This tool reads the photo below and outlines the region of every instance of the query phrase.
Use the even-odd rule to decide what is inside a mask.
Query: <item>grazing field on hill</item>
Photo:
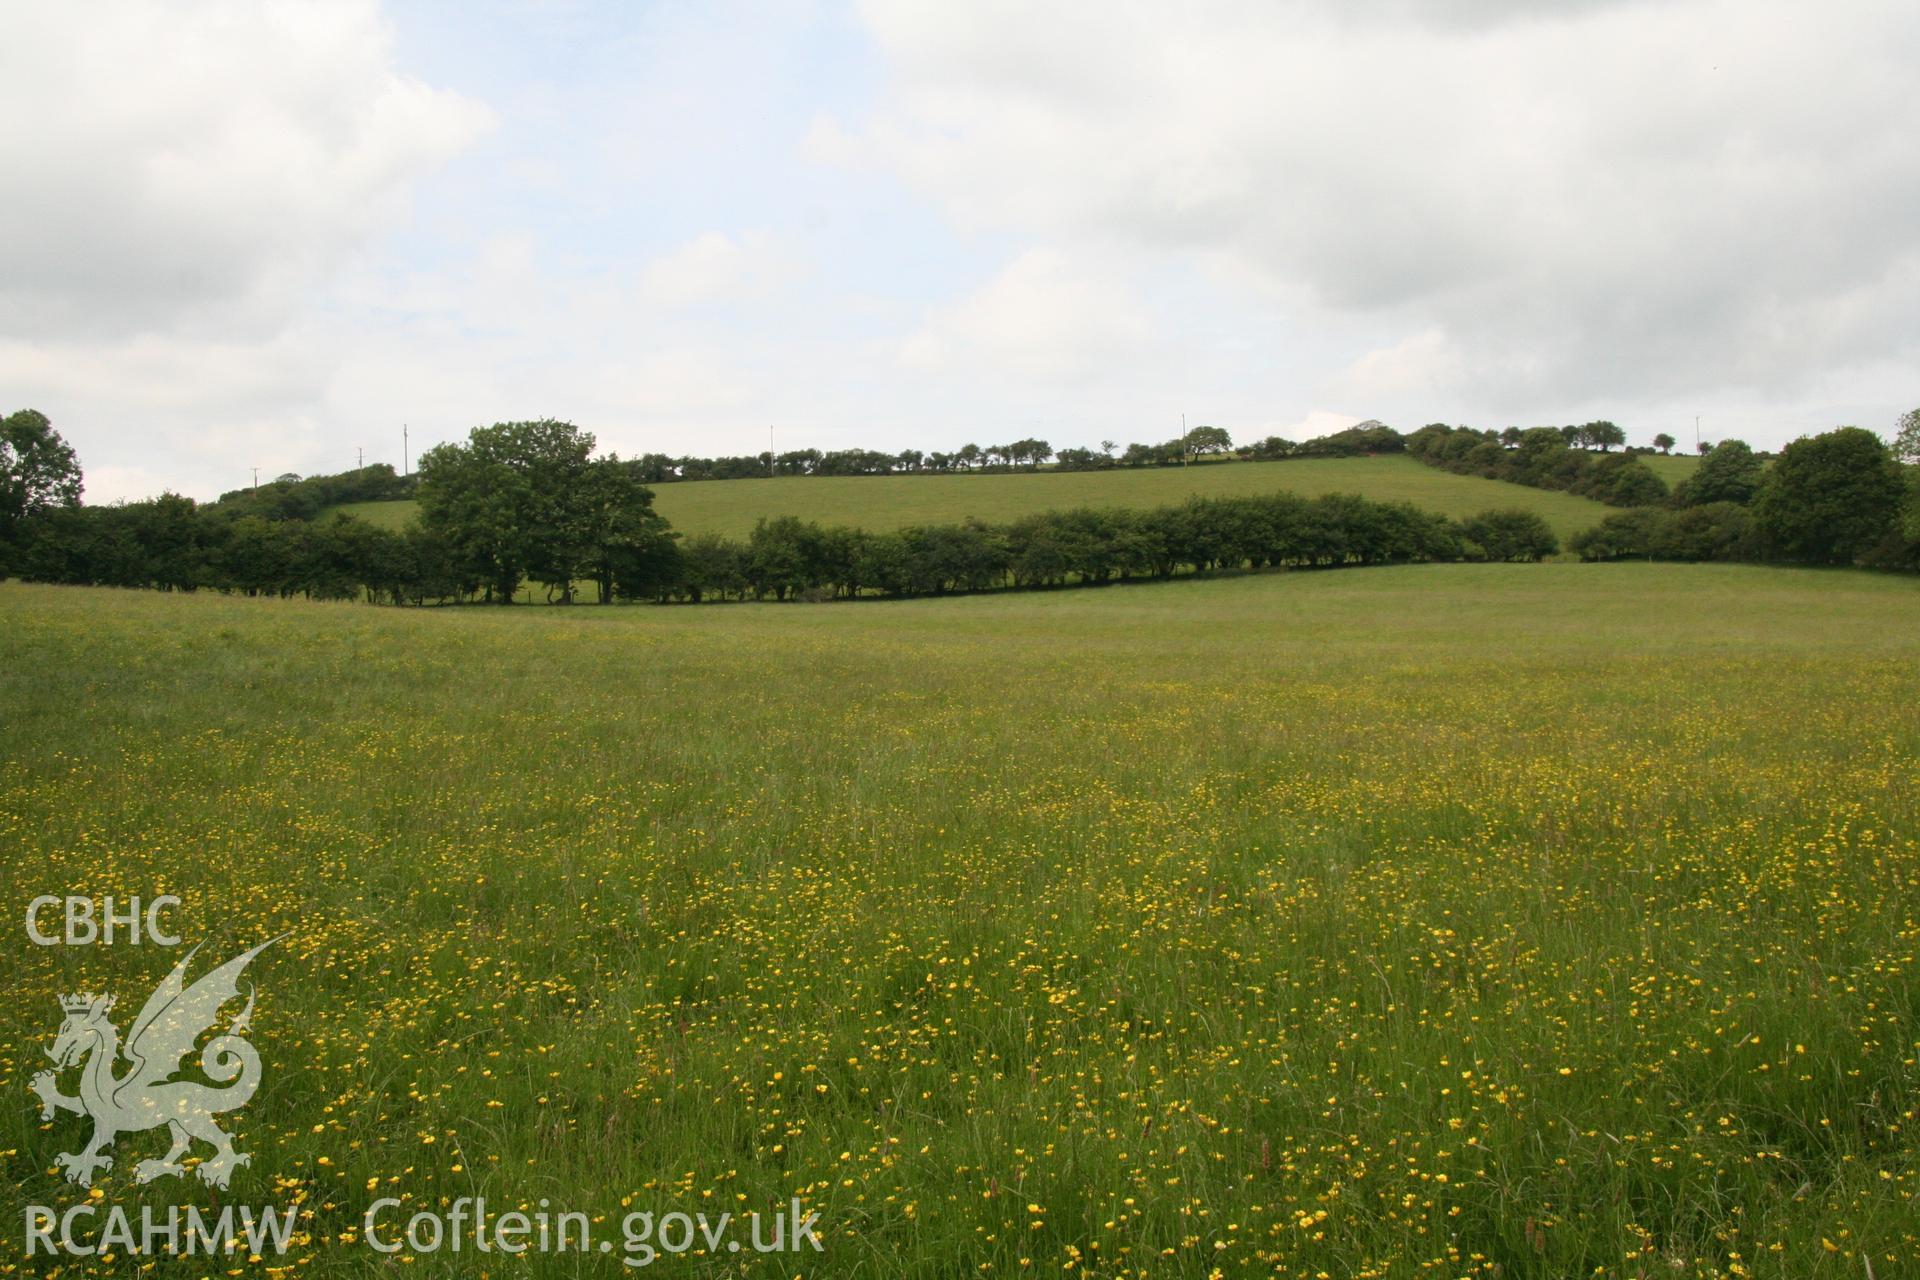
[[[1639,459],[1672,488],[1693,474],[1699,464],[1699,456],[1642,454]]]
[[[403,529],[417,516],[418,504],[410,499],[399,500],[369,501],[339,504],[327,509],[324,514],[343,513],[384,528]]]
[[[60,1021],[59,992],[111,990],[127,1020],[179,954],[152,946],[27,947],[16,923],[34,893],[182,897],[168,923],[211,964],[288,930],[248,971],[264,1085],[227,1123],[251,1157],[223,1201],[303,1205],[313,1215],[289,1258],[231,1262],[231,1274],[370,1275],[384,1262],[360,1238],[370,1204],[391,1197],[375,1238],[398,1242],[407,1215],[482,1194],[490,1210],[584,1211],[613,1257],[418,1254],[415,1275],[617,1275],[642,1213],[817,1209],[824,1256],[735,1253],[657,1261],[671,1274],[852,1276],[1783,1277],[1841,1280],[1908,1275],[1920,1250],[1920,800],[1920,583],[1895,577],[1712,566],[1545,564],[1352,570],[904,603],[683,608],[403,609],[0,584],[0,874],[15,922],[0,1031],[0,1165],[19,1205],[82,1201],[53,1165],[86,1135],[79,1116],[40,1121],[27,1088]],[[135,1204],[134,1166],[165,1146],[151,1133],[121,1135],[103,1202]],[[138,1193],[159,1204],[206,1198],[168,1179]],[[200,1275],[206,1266],[163,1261],[142,1275]]]
[[[1610,508],[1581,497],[1444,472],[1401,456],[1262,463],[1222,463],[1191,467],[1104,471],[917,475],[886,477],[797,477],[662,484],[656,488],[656,507],[678,531],[746,536],[760,516],[792,515],[830,525],[845,525],[879,531],[919,524],[957,522],[972,517],[998,522],[1041,511],[1080,507],[1147,508],[1177,504],[1194,495],[1233,496],[1291,491],[1310,497],[1328,493],[1354,493],[1379,501],[1403,501],[1459,519],[1498,507],[1517,507],[1541,514],[1563,539],[1604,519]],[[412,503],[361,503],[339,508],[391,526],[412,518]]]

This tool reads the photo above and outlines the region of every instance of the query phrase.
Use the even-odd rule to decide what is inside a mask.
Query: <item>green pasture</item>
[[[1639,459],[1672,488],[1676,487],[1698,468],[1699,456],[1675,453],[1670,455],[1650,454],[1641,454]]]
[[[743,539],[760,517],[791,515],[818,522],[881,531],[914,525],[958,522],[970,517],[999,523],[1037,512],[1077,507],[1146,508],[1177,504],[1193,496],[1229,497],[1288,491],[1310,497],[1330,493],[1354,493],[1379,501],[1403,501],[1459,519],[1498,507],[1517,507],[1541,514],[1563,539],[1604,519],[1609,508],[1582,497],[1445,472],[1400,455],[1258,463],[1215,463],[1182,468],[1125,469],[1099,472],[1052,471],[857,477],[799,477],[669,483],[655,487],[656,509],[684,533],[715,532]],[[412,518],[413,502],[374,502],[335,508],[394,528]]]
[[[479,1194],[493,1211],[582,1210],[616,1247],[628,1214],[818,1209],[825,1253],[662,1256],[662,1275],[857,1277],[1746,1277],[1893,1280],[1920,1259],[1920,629],[1920,583],[1896,577],[1744,567],[1548,564],[1349,569],[929,601],[681,607],[407,609],[0,583],[0,894],[11,925],[0,1034],[0,1167],[15,1242],[24,1205],[85,1202],[55,1166],[87,1133],[76,1115],[42,1122],[29,1089],[71,990],[112,991],[121,1030],[180,953],[166,948],[29,946],[19,924],[33,895],[180,895],[171,922],[206,966],[288,931],[250,970],[262,1088],[225,1122],[253,1161],[225,1192],[131,1176],[165,1139],[123,1134],[95,1204],[298,1204],[308,1216],[288,1256],[63,1261],[61,1275],[197,1276],[621,1276],[620,1255],[373,1254],[360,1235],[375,1198],[434,1213]],[[1015,492],[1046,477],[843,482],[844,491]],[[1317,464],[1220,467],[1221,477],[1314,475]],[[53,1275],[52,1260],[7,1253],[0,1272]],[[668,499],[746,489],[719,483],[662,489]],[[1448,479],[1398,460],[1367,472]]]

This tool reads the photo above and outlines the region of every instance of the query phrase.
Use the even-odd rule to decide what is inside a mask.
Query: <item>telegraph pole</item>
[[[1182,446],[1183,467],[1190,465],[1190,449],[1186,418],[1184,411],[1181,415],[1182,434],[1181,439]]]
[[[259,467],[256,465],[251,468],[253,479],[252,489],[257,492],[258,482],[258,475]]]
[[[1696,449],[1696,455],[1699,451],[1700,439],[1700,415],[1695,414],[1695,421]]]
[[[357,447],[357,469],[364,469],[364,447]]]
[[[411,458],[409,440],[409,433],[407,424],[403,423],[403,476],[410,475],[410,464]]]
[[[775,453],[774,426],[769,423],[769,477],[774,478],[776,474],[775,465]]]

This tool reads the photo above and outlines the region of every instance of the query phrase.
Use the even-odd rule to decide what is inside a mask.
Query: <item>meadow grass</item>
[[[912,525],[956,523],[971,517],[997,523],[1044,511],[1081,507],[1137,509],[1176,505],[1193,496],[1230,497],[1290,492],[1309,497],[1350,492],[1378,501],[1401,501],[1459,519],[1495,508],[1517,507],[1540,514],[1562,538],[1599,523],[1610,509],[1587,498],[1442,471],[1401,455],[1372,457],[1081,472],[1042,471],[859,477],[793,477],[661,484],[655,487],[656,507],[677,531],[746,537],[759,517],[789,516],[880,532]],[[402,527],[416,509],[412,502],[354,503],[337,508],[390,527]]]
[[[412,499],[378,500],[335,504],[321,512],[321,518],[337,513],[348,515],[382,528],[401,530],[411,524],[417,516],[418,503]]]
[[[1641,454],[1639,459],[1671,487],[1676,487],[1697,469],[1700,461],[1698,455],[1685,455],[1676,453],[1671,455]]]
[[[381,1261],[356,1240],[373,1197],[591,1211],[611,1237],[628,1211],[769,1209],[795,1195],[821,1211],[826,1254],[661,1258],[667,1274],[855,1276],[1846,1277],[1913,1275],[1920,1255],[1916,948],[1920,946],[1920,583],[1893,577],[1725,566],[1543,564],[1341,570],[956,599],[828,605],[416,610],[0,584],[0,880],[11,929],[0,1041],[0,1156],[15,1205],[79,1200],[52,1166],[85,1132],[72,1115],[42,1125],[26,1091],[69,989],[114,990],[126,1020],[178,954],[148,947],[32,948],[18,930],[32,894],[181,895],[173,923],[209,964],[285,929],[293,935],[254,963],[264,1086],[229,1120],[253,1160],[223,1200],[303,1203],[316,1217],[292,1256],[222,1266],[120,1259],[62,1274],[370,1275]],[[418,1275],[616,1275],[617,1259],[419,1256]],[[133,1187],[129,1170],[164,1142],[123,1136],[102,1190],[110,1202],[205,1201],[196,1187]]]

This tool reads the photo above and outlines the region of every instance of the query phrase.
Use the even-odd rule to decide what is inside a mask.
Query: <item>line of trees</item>
[[[0,573],[40,581],[396,602],[513,601],[532,583],[553,601],[572,602],[578,582],[592,582],[600,602],[929,595],[1012,587],[1052,587],[1238,568],[1313,567],[1452,560],[1538,560],[1559,550],[1551,530],[1534,514],[1501,510],[1458,523],[1413,507],[1346,496],[1210,499],[1150,511],[1051,511],[1000,525],[973,521],[877,533],[784,519],[762,521],[745,542],[707,535],[682,540],[655,511],[641,462],[594,454],[594,436],[556,420],[498,424],[428,453],[418,478],[399,478],[382,466],[310,481],[291,476],[202,505],[177,494],[101,507],[81,506],[79,461],[43,415],[27,410],[0,420]],[[1848,427],[1794,442],[1769,466],[1740,440],[1722,441],[1665,501],[1616,514],[1571,542],[1583,559],[1745,560],[1920,570],[1920,416],[1905,417],[1893,451],[1870,432]],[[363,498],[417,484],[421,520],[401,531],[339,514],[307,520],[316,497]],[[1570,447],[1556,430],[1557,445],[1526,432],[1505,451],[1551,458]],[[1408,439],[1442,443],[1484,434],[1434,426]]]
[[[295,473],[283,473],[269,482],[223,493],[215,504],[234,516],[255,515],[268,520],[314,519],[332,507],[352,503],[412,498],[419,477],[398,475],[389,464],[379,463],[336,474],[305,477]]]
[[[679,543],[679,570],[659,599],[833,599],[873,593],[892,596],[945,595],[984,590],[1088,585],[1231,569],[1318,568],[1430,561],[1543,559],[1559,550],[1556,536],[1540,517],[1527,511],[1492,511],[1462,523],[1403,503],[1381,503],[1346,494],[1308,499],[1285,493],[1259,497],[1204,499],[1152,510],[1073,510],[1039,513],[1000,525],[973,521],[878,532],[826,526],[789,516],[761,520],[744,543],[706,534]]]
[[[1398,431],[1375,420],[1367,420],[1349,428],[1320,437],[1297,443],[1278,436],[1270,436],[1260,441],[1237,448],[1235,454],[1244,460],[1261,461],[1363,456],[1405,452],[1407,439]]]
[[[1616,506],[1635,507],[1660,503],[1670,495],[1667,484],[1631,452],[1613,453],[1610,446],[1624,443],[1624,433],[1613,423],[1602,421],[1578,426],[1523,429],[1511,426],[1500,432],[1432,423],[1405,437],[1405,451],[1421,461],[1455,473],[1480,476],[1540,488],[1570,492]]]
[[[1275,435],[1236,446],[1225,428],[1203,424],[1159,443],[1132,442],[1123,448],[1108,439],[1097,448],[1071,447],[1055,451],[1047,441],[1029,438],[1002,445],[966,444],[953,451],[800,450],[711,458],[648,453],[635,460],[648,484],[693,480],[815,475],[874,475],[1035,471],[1050,461],[1056,469],[1075,471],[1178,466],[1231,460],[1266,461],[1360,456],[1407,451],[1411,438],[1376,420],[1368,420],[1337,432],[1300,442]],[[1609,421],[1550,429],[1577,458],[1589,449],[1605,453],[1627,441],[1623,430]],[[1484,435],[1512,446],[1523,433],[1512,428]],[[1558,482],[1544,487],[1567,488]]]
[[[657,484],[685,481],[764,478],[770,476],[848,476],[1034,470],[1054,456],[1050,443],[1030,437],[1005,444],[979,445],[971,442],[954,451],[905,450],[897,453],[867,449],[823,450],[806,448],[774,453],[713,457],[681,456],[650,452],[632,460],[646,483]]]
[[[646,484],[660,484],[686,480],[741,479],[774,476],[821,476],[996,473],[1037,470],[1051,461],[1055,469],[1077,471],[1174,466],[1232,460],[1257,461],[1355,456],[1404,450],[1404,437],[1375,420],[1326,436],[1298,443],[1276,436],[1236,447],[1226,429],[1204,424],[1160,443],[1130,443],[1123,449],[1110,439],[1097,448],[1069,447],[1056,451],[1045,439],[1029,438],[1002,444],[967,443],[952,451],[905,450],[897,453],[864,449],[824,451],[810,448],[780,452],[706,458],[649,453],[632,460]]]
[[[913,596],[1105,583],[1243,568],[1318,568],[1432,561],[1541,559],[1558,551],[1557,538],[1536,514],[1496,510],[1460,523],[1413,507],[1343,495],[1202,499],[1155,510],[1075,510],[1041,513],[1001,525],[971,521],[877,533],[784,517],[762,520],[744,541],[706,534],[680,539],[643,503],[598,530],[640,529],[637,539],[583,540],[543,517],[522,525],[510,513],[523,494],[511,485],[492,491],[504,499],[434,507],[443,514],[398,531],[343,515],[312,521],[234,517],[180,495],[103,507],[62,507],[35,517],[9,568],[25,580],[97,585],[414,604],[515,600],[531,582],[553,603],[574,600],[569,568],[597,584],[599,601],[821,600],[866,595]],[[589,463],[585,475],[618,477]]]
[[[255,594],[399,598],[403,584],[427,584],[433,597],[448,597],[459,591],[440,544],[417,533],[396,533],[343,517],[313,519],[337,504],[408,497],[415,482],[380,464],[330,476],[281,475],[264,484],[230,492],[208,505],[171,492],[150,500],[82,507],[82,474],[78,458],[44,414],[28,408],[0,419],[0,577],[12,575],[39,581],[179,590],[207,587]]]
[[[1111,441],[1104,442],[1099,452],[1086,449],[1062,449],[1056,456],[1056,467],[1061,470],[1096,470],[1117,467],[1167,467],[1236,459],[1243,461],[1270,461],[1349,457],[1404,452],[1406,439],[1398,431],[1373,419],[1331,434],[1298,443],[1276,435],[1236,446],[1225,429],[1213,426],[1196,426],[1185,434],[1154,445],[1135,443],[1116,455]]]
[[[1722,441],[1703,457],[1695,473],[1677,487],[1668,503],[1614,515],[1572,539],[1570,547],[1585,560],[1652,559],[1690,561],[1747,561],[1920,570],[1920,464],[1920,428],[1897,438],[1892,451],[1876,434],[1857,427],[1843,427],[1786,445],[1769,468],[1742,440]],[[1902,420],[1920,423],[1920,409]]]
[[[425,455],[419,477],[401,478],[384,464],[330,477],[282,476],[267,485],[229,493],[209,505],[170,492],[150,500],[95,507],[81,506],[79,462],[42,415],[27,411],[0,424],[0,572],[38,581],[190,591],[205,588],[251,594],[420,603],[478,598],[512,601],[525,582],[551,583],[550,598],[571,602],[577,581],[594,582],[603,601],[654,596],[677,561],[670,533],[634,463],[615,456],[593,458],[594,437],[571,425],[548,420],[477,428],[463,444],[441,446]],[[417,492],[422,519],[405,530],[386,529],[341,513],[311,519],[331,504],[391,498]]]
[[[235,515],[217,504],[203,504],[170,492],[154,499],[103,506],[64,506],[34,515],[13,532],[1,570],[30,581],[188,591],[211,589],[248,595],[345,599],[361,596],[376,602],[413,603],[464,598],[467,589],[443,543],[417,526],[396,532],[339,513],[318,521]]]
[[[77,505],[77,477],[70,491],[49,491],[9,532],[7,569],[29,579],[73,583],[366,599],[400,604],[464,600],[512,602],[528,583],[541,584],[551,602],[572,602],[577,581],[594,582],[599,600],[821,599],[875,594],[903,596],[1093,584],[1233,568],[1318,567],[1467,559],[1539,560],[1559,549],[1550,528],[1530,512],[1493,512],[1462,523],[1414,507],[1340,495],[1307,500],[1294,495],[1205,500],[1150,511],[1051,511],[1003,524],[969,522],[882,532],[827,527],[789,517],[761,521],[744,542],[708,535],[682,541],[655,511],[640,465],[614,455],[595,457],[593,436],[568,423],[545,420],[478,427],[464,443],[443,445],[424,456],[417,485],[421,519],[401,532],[339,514],[320,520],[269,518],[252,492],[203,506],[179,495],[96,508]]]

